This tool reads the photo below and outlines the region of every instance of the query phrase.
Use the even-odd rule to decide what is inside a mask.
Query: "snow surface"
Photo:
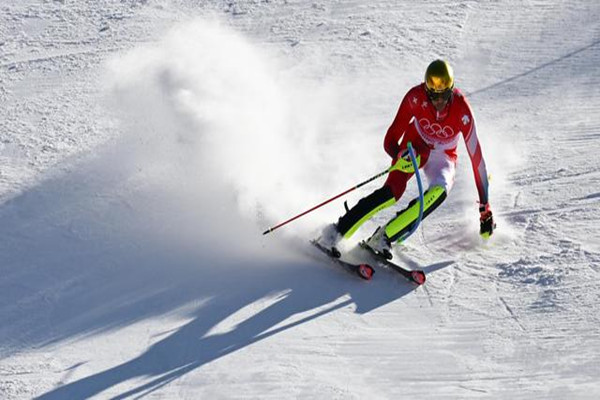
[[[486,398],[595,399],[600,397],[599,273],[600,269],[600,3],[591,0],[553,1],[246,0],[210,1],[178,0],[2,0],[0,10],[0,399],[158,398],[248,398],[397,399]],[[361,281],[327,263],[305,243],[343,211],[341,200],[263,238],[261,231],[385,169],[388,163],[381,141],[406,90],[420,82],[426,65],[436,57],[448,58],[474,109],[491,180],[491,200],[498,224],[497,233],[485,244],[478,236],[477,196],[464,146],[460,145],[458,180],[448,200],[395,255],[402,264],[428,271],[427,285],[417,288],[390,271],[379,271],[371,282]],[[365,237],[394,210],[365,225],[356,236]],[[378,186],[377,182],[347,197],[350,205]],[[417,193],[413,183],[398,208]]]

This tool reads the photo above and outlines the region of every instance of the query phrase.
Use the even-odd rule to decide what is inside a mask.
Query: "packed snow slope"
[[[173,398],[439,399],[458,398],[600,398],[599,274],[600,270],[600,3],[588,0],[412,1],[283,1],[101,0],[73,1],[3,0],[0,11],[0,399]],[[266,237],[262,231],[385,169],[389,161],[382,148],[382,139],[406,90],[421,81],[426,64],[440,56],[455,68],[457,86],[469,95],[491,179],[490,198],[499,229],[487,243],[479,239],[476,192],[469,160],[461,143],[456,184],[449,198],[394,255],[398,263],[428,272],[427,285],[417,288],[388,270],[379,270],[371,282],[363,282],[329,264],[306,243],[344,211],[340,200]],[[360,229],[350,247],[394,214],[391,209]],[[381,184],[381,180],[345,198],[350,205]],[[397,208],[402,208],[417,192],[413,181]]]

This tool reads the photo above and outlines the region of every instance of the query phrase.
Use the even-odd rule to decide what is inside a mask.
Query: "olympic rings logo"
[[[423,118],[419,120],[419,124],[422,129],[424,134],[429,137],[434,138],[440,139],[445,142],[451,139],[456,135],[452,127],[446,125],[443,128],[440,124],[436,123],[431,124],[427,118]]]

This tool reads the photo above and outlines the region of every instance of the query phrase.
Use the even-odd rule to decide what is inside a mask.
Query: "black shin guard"
[[[396,203],[392,190],[389,186],[384,186],[361,200],[344,215],[340,217],[337,225],[340,232],[344,237],[349,237],[366,221],[376,213]]]

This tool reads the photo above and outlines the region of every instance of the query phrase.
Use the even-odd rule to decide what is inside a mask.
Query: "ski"
[[[369,265],[364,263],[360,264],[355,264],[344,261],[340,259],[340,255],[334,253],[329,249],[322,246],[315,240],[311,240],[310,243],[326,255],[328,256],[331,261],[339,265],[349,272],[357,275],[361,278],[365,280],[371,280],[375,272],[375,270]]]
[[[385,266],[386,266],[399,273],[408,280],[418,285],[423,285],[426,281],[426,276],[423,270],[410,270],[403,267],[392,262],[383,255],[384,254],[379,253],[367,245],[365,241],[361,241],[359,245],[362,248],[366,250],[376,258],[378,262]]]

